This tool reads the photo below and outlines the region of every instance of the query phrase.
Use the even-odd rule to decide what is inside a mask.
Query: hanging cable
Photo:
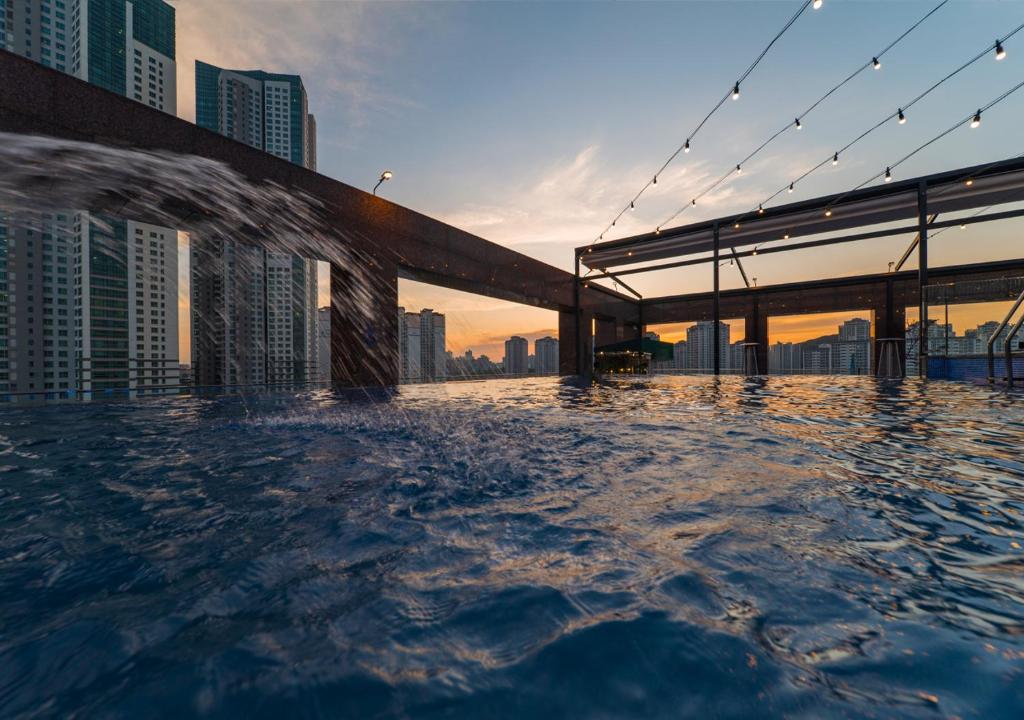
[[[788,122],[740,161],[739,166],[745,165],[791,128],[802,129],[801,120],[818,108],[822,103],[869,68],[880,69],[880,58],[884,56],[928,19],[946,5],[951,0],[942,0],[886,46],[869,61],[859,66],[816,100],[792,122]],[[662,227],[676,218],[688,207],[684,206],[661,224]],[[838,164],[838,151],[832,155],[833,165]],[[698,198],[704,194],[711,190],[705,190]],[[721,179],[714,186],[721,185]],[[900,108],[900,115],[904,109]]]
[[[820,169],[876,131],[894,118],[898,117],[898,113],[894,112],[887,115],[878,122],[863,132],[841,148],[818,163],[759,203],[759,207],[763,207],[785,192],[793,192],[795,186]],[[982,58],[987,56],[991,49],[992,45],[987,45],[985,50],[976,55],[952,71],[901,107],[904,112],[921,100],[933,92],[939,87]],[[1020,24],[1000,39],[1001,44],[1024,29],[1024,24]],[[980,108],[978,112],[969,116],[968,121],[973,123],[976,117],[980,125],[980,113],[986,108]],[[741,215],[740,219],[756,211],[750,211]],[[661,226],[665,226],[664,221]]]
[[[676,149],[653,175],[651,179],[640,189],[623,210],[619,212],[591,244],[598,241],[631,206],[635,207],[636,201],[653,185],[657,185],[657,179],[678,156],[682,152],[687,154],[690,150],[690,144],[710,119],[722,106],[729,98],[738,99],[740,85],[747,79],[777,42],[792,26],[796,21],[816,0],[804,0],[799,8],[740,76],[733,86],[712,108],[694,129],[687,136],[683,144]]]

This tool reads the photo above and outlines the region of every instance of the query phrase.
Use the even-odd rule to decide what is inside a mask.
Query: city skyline
[[[382,190],[383,196],[568,270],[573,246],[589,243],[658,165],[749,61],[733,53],[723,56],[718,40],[722,28],[730,28],[730,42],[739,48],[763,46],[766,27],[778,26],[791,10],[780,3],[690,3],[592,7],[585,13],[570,5],[433,5],[429,11],[414,4],[207,3],[175,0],[179,21],[180,109],[188,118],[193,57],[228,67],[274,67],[304,75],[318,103],[319,167],[325,174],[369,190],[385,166],[396,174]],[[798,21],[744,86],[741,99],[722,108],[691,153],[668,169],[655,192],[619,223],[616,235],[648,230],[678,207],[678,201],[727,169],[728,158],[756,145],[783,120],[887,44],[934,6],[932,2],[873,4],[830,2]],[[727,183],[679,221],[697,220],[748,207],[969,58],[1020,22],[1013,4],[965,2],[945,5],[887,55],[881,70],[858,78],[808,118],[800,135],[789,133],[736,180]],[[908,124],[888,126],[782,202],[854,187],[958,116],[1006,90],[1023,55],[1015,38],[1005,44],[1009,56],[999,64],[987,57],[908,112]],[[1016,95],[986,117],[983,132],[954,134],[896,171],[899,178],[995,159],[1024,149],[1001,146],[1024,106]],[[1014,245],[1004,222],[981,229],[951,230],[931,242],[932,263],[950,264],[974,257],[1006,257]],[[789,257],[766,256],[746,261],[747,272],[762,285],[815,278],[825,251],[805,251]],[[910,238],[867,242],[839,249],[845,273],[884,272]],[[710,272],[704,267],[656,274],[638,281],[644,296],[710,289]],[[479,336],[507,336],[533,324],[522,306],[520,319],[502,310],[480,326]],[[451,291],[434,287],[422,306],[448,308]],[[500,88],[489,82],[485,68],[500,64],[509,79]],[[219,41],[227,26],[255,40],[246,44]],[[724,267],[723,289],[742,285],[735,268]],[[669,38],[684,25],[692,39],[683,48]],[[809,337],[829,329],[830,320],[803,331]],[[277,38],[281,24],[294,28],[290,38]],[[464,65],[467,55],[483,59],[480,68]],[[320,305],[326,302],[326,282],[321,282]],[[401,295],[404,306],[420,304]],[[443,50],[432,38],[445,38]]]

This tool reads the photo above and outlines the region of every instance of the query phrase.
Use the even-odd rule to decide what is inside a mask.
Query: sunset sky
[[[638,3],[348,3],[300,0],[170,0],[176,8],[179,115],[194,120],[194,60],[229,67],[301,74],[318,121],[319,171],[368,191],[384,167],[395,175],[381,190],[389,199],[570,271],[573,247],[590,242],[697,124],[799,6],[799,0]],[[702,131],[690,154],[681,156],[607,239],[649,230],[902,33],[940,0],[881,2],[826,0],[821,9],[803,14],[744,83],[740,100],[727,102]],[[683,221],[690,222],[748,209],[1024,22],[1024,2],[952,0],[883,57],[882,70],[864,72],[804,119],[802,131],[786,133],[736,178],[706,197]],[[983,58],[913,107],[904,126],[891,122],[779,202],[794,201],[853,187],[1024,79],[1024,31],[1006,42],[1007,59]],[[500,359],[503,339],[514,333],[532,338],[556,332],[556,314],[403,282],[400,300],[409,310],[431,307],[448,316],[448,348],[458,353],[468,347]],[[899,179],[1024,153],[1023,89],[985,114],[981,129],[959,129],[898,168]],[[748,260],[747,271],[761,285],[885,270],[911,240],[903,237]],[[1018,225],[1009,222],[943,233],[931,246],[931,263],[938,265],[1021,256]],[[645,297],[711,289],[709,266],[633,276]],[[835,331],[835,317],[773,322],[773,341],[783,331],[797,340]],[[722,272],[723,289],[741,285],[740,275],[728,265]],[[958,329],[985,318],[959,313]]]

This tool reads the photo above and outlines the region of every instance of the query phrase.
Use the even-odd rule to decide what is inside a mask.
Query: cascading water
[[[359,358],[379,384],[385,384],[397,359],[377,346],[374,327],[383,313],[394,309],[380,307],[381,298],[387,298],[387,281],[369,270],[375,261],[356,248],[369,244],[353,230],[331,224],[324,203],[308,194],[270,182],[253,182],[224,163],[197,156],[126,148],[40,136],[0,133],[0,211],[11,225],[31,225],[38,213],[82,209],[101,214],[93,220],[102,224],[104,214],[178,229],[187,232],[191,238],[223,238],[281,253],[322,260],[345,270],[349,282],[331,291],[334,315],[352,324],[353,332],[347,335],[364,346],[343,348],[345,353]]]

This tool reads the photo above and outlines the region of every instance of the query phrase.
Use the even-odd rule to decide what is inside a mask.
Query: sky
[[[227,67],[301,74],[317,119],[319,172],[368,191],[385,167],[395,175],[380,191],[394,201],[571,272],[574,247],[591,242],[721,97],[801,4],[799,0],[627,3],[350,3],[304,0],[171,0],[177,11],[178,106],[181,117],[194,120],[194,59]],[[806,10],[743,84],[740,100],[727,102],[695,139],[692,152],[680,157],[606,239],[649,231],[848,74],[876,54],[937,4],[939,0],[826,0],[820,10]],[[679,218],[686,223],[747,210],[1023,22],[1024,1],[952,0],[882,58],[882,69],[864,72],[802,120],[803,130],[786,132],[736,177]],[[1024,79],[1023,31],[1006,42],[1007,59],[985,57],[910,109],[906,125],[891,122],[777,202],[796,201],[853,187]],[[502,337],[553,332],[556,315],[403,281],[399,301],[411,310],[429,306],[448,315],[449,349],[494,353]],[[1024,89],[989,111],[976,131],[965,126],[900,166],[893,174],[900,179],[1024,153]],[[826,249],[751,258],[744,265],[760,285],[881,271],[901,255],[910,238],[893,238]],[[932,265],[1020,257],[1021,242],[1013,221],[943,233],[929,248]],[[702,266],[634,276],[635,287],[646,296],[710,290],[710,267]],[[722,288],[740,287],[739,273],[729,266],[722,269]],[[823,317],[819,328],[801,329],[810,335],[835,332],[833,319]]]

